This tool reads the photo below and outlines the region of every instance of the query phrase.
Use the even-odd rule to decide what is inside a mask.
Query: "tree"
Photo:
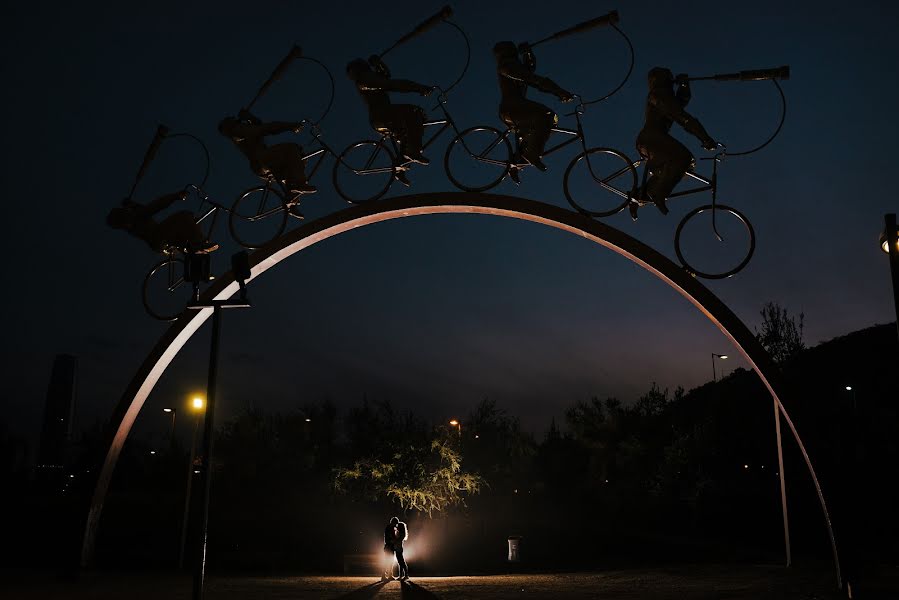
[[[480,476],[462,470],[460,453],[446,440],[434,439],[428,448],[409,446],[405,450],[394,453],[390,460],[386,461],[371,457],[356,461],[352,467],[340,467],[334,470],[334,487],[337,492],[351,493],[374,500],[387,498],[397,503],[402,509],[426,512],[430,518],[434,511],[441,512],[453,506],[464,505],[465,495],[478,494],[484,482]]]
[[[787,310],[774,302],[767,302],[759,313],[763,319],[760,333],[756,328],[756,337],[761,344],[768,352],[776,363],[782,364],[806,348],[803,339],[804,313],[798,314],[798,324],[795,317],[790,316]]]

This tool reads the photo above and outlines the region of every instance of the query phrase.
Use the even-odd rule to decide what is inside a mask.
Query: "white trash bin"
[[[508,536],[508,562],[520,562],[520,548],[522,536]]]

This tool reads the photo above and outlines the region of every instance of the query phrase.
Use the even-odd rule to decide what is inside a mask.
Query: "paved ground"
[[[628,599],[669,600],[718,599],[737,600],[766,598],[803,600],[841,598],[835,587],[832,574],[823,570],[812,571],[765,566],[727,566],[662,568],[608,571],[602,573],[435,577],[416,578],[404,585],[394,581],[383,584],[361,577],[296,576],[284,577],[209,577],[206,600],[228,600],[241,598],[268,600],[361,600],[372,599],[437,600],[456,599],[460,600],[537,599],[593,599],[611,600]],[[7,573],[0,585],[0,597],[12,599],[121,600],[190,599],[191,579],[185,576],[158,575],[90,574],[75,583],[66,583],[48,578],[37,582],[36,577]],[[899,594],[878,595],[869,597],[899,598]]]

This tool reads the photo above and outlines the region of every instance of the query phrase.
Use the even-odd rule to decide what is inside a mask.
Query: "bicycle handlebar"
[[[279,63],[268,78],[262,85],[246,108],[249,111],[255,103],[271,86],[275,81],[281,78],[286,70],[295,59],[302,57],[302,51],[299,45],[294,45],[285,57]]]
[[[778,79],[783,80],[789,79],[790,75],[790,68],[788,64],[780,67],[764,69],[746,70],[735,73],[717,74],[709,76],[689,77],[685,81],[701,81],[705,80],[724,81],[749,81],[772,80]]]
[[[380,53],[379,57],[382,58],[396,47],[407,42],[435,26],[444,20],[449,18],[453,13],[452,9],[448,4],[433,15],[418,25],[412,30],[404,35],[384,51]]]
[[[162,142],[169,132],[169,128],[163,124],[159,124],[152,140],[147,150],[134,182],[128,195],[128,199],[132,198],[137,186],[145,174],[148,167],[153,160]]]
[[[596,18],[588,20],[571,27],[555,33],[536,42],[528,45],[532,48],[545,42],[555,40],[592,29],[597,27],[617,24],[621,20],[617,10],[613,10],[606,14]]]

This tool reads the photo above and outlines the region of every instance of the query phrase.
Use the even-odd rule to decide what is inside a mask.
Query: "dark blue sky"
[[[220,117],[241,107],[293,42],[331,67],[337,82],[335,106],[322,128],[330,144],[339,148],[370,135],[364,108],[342,72],[347,60],[379,51],[443,3],[156,2],[105,6],[17,4],[3,20],[4,187],[6,191],[3,395],[14,429],[36,430],[53,354],[66,351],[80,357],[82,422],[106,416],[165,326],[144,315],[139,298],[140,282],[155,258],[142,244],[104,226],[105,213],[126,193],[157,122],[204,137],[214,157],[208,191],[226,204],[254,182],[242,159],[214,129]],[[681,297],[638,267],[581,239],[536,225],[476,216],[437,216],[384,224],[333,239],[291,259],[253,284],[254,310],[227,315],[223,403],[228,414],[250,399],[258,406],[281,409],[328,395],[345,404],[363,396],[388,397],[434,418],[458,414],[488,395],[538,430],[573,401],[612,394],[628,402],[656,380],[663,386],[694,386],[710,378],[710,352],[733,353],[723,336]],[[699,74],[790,64],[793,77],[784,83],[789,113],[781,136],[766,151],[722,164],[719,198],[748,214],[757,231],[756,258],[738,277],[708,285],[752,326],[764,301],[776,300],[795,312],[804,311],[811,344],[893,317],[885,257],[875,247],[884,212],[899,210],[891,152],[897,138],[897,8],[890,2],[792,4],[783,2],[595,3],[491,2],[455,2],[455,19],[472,37],[472,68],[449,101],[459,125],[496,124],[498,96],[490,47],[499,39],[532,40],[617,7],[638,54],[635,75],[619,95],[587,112],[588,143],[618,148],[630,155],[642,118],[646,71],[656,64]],[[759,142],[776,123],[778,104],[770,83],[697,83],[690,109],[714,136],[736,150]],[[539,54],[541,72],[587,97],[615,84],[626,65],[624,44],[607,29],[547,45]],[[393,75],[444,84],[452,80],[464,57],[458,35],[445,25],[390,55]],[[159,409],[204,386],[207,334],[193,340],[158,386],[139,425],[161,428]],[[320,73],[300,68],[257,105],[264,118],[297,120],[317,112],[325,90]],[[681,216],[702,200],[696,197],[673,203],[669,218],[647,208],[636,224],[622,214],[607,221],[673,257],[672,233]],[[574,149],[551,158],[548,174],[528,173],[521,189],[504,182],[497,191],[565,205],[560,183]],[[429,153],[435,164],[413,173],[414,191],[450,190],[440,164],[448,135]],[[324,174],[305,211],[312,218],[344,208]],[[163,155],[138,197],[160,193],[167,177],[181,177],[174,153]],[[698,143],[678,133],[700,157]],[[217,258],[224,269],[230,245]],[[551,97],[536,98],[564,110]]]

